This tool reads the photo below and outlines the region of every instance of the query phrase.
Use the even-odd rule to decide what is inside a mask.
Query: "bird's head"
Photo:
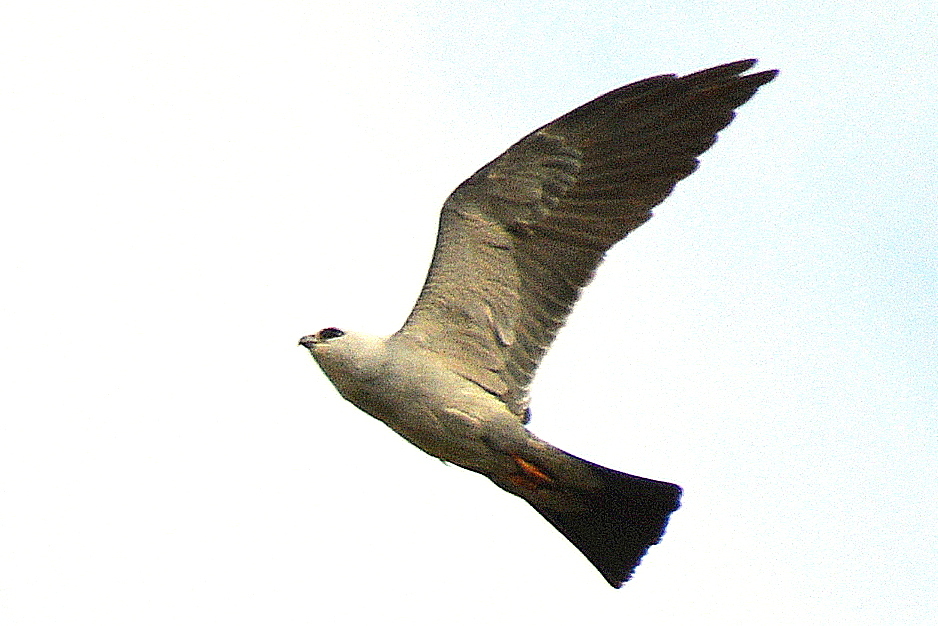
[[[347,397],[352,387],[380,375],[386,358],[386,339],[378,336],[342,330],[334,327],[328,327],[300,339],[299,344],[307,348],[320,367],[342,394]]]

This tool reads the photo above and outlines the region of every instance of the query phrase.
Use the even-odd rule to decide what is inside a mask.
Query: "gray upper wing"
[[[776,70],[740,76],[756,62],[748,59],[681,77],[670,75],[654,77],[616,89],[564,115],[522,139],[459,186],[446,201],[442,210],[436,249],[423,290],[409,318],[395,337],[418,342],[441,357],[450,368],[501,398],[523,420],[527,417],[528,392],[536,367],[604,255],[605,251],[651,217],[651,209],[666,197],[677,182],[696,170],[698,157],[714,143],[716,133],[732,121],[733,111],[776,75]]]

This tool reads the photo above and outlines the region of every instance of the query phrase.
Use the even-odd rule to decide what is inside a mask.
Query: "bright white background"
[[[258,1],[60,2],[33,0],[0,8],[0,120],[2,428],[0,435],[0,620],[5,625],[591,624],[933,624],[937,618],[938,398],[936,14],[933,2],[579,1],[341,2]],[[327,325],[390,333],[404,320],[424,278],[441,201],[460,181],[525,133],[608,89],[654,74],[692,71],[753,55],[783,74],[758,94],[653,219],[613,251],[545,362],[535,386],[533,431],[575,454],[629,472],[679,483],[686,491],[683,507],[629,584],[615,592],[563,538],[524,504],[478,477],[425,456],[338,397],[296,339]]]

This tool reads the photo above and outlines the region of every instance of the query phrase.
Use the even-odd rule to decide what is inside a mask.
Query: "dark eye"
[[[342,330],[332,327],[323,329],[318,333],[320,340],[326,340],[334,338],[343,336],[345,334]]]

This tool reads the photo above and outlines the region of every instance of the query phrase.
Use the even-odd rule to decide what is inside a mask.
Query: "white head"
[[[299,344],[307,348],[320,367],[343,396],[351,400],[358,395],[357,390],[361,384],[382,376],[387,359],[386,339],[382,337],[342,330],[333,327],[329,327],[300,339]]]

